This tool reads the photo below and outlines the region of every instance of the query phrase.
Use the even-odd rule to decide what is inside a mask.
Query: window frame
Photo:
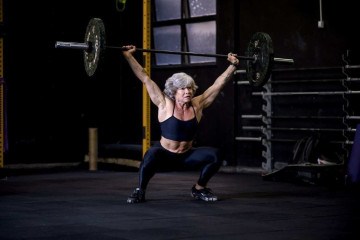
[[[190,7],[187,0],[181,0],[181,19],[176,19],[164,20],[156,21],[156,11],[155,0],[152,0],[152,10],[154,14],[152,18],[151,35],[152,41],[152,46],[154,46],[154,28],[175,25],[180,25],[180,30],[181,52],[190,52],[189,49],[188,43],[186,26],[187,24],[198,23],[213,21],[215,22],[215,39],[216,37],[215,45],[217,40],[217,5],[216,8],[216,13],[213,15],[206,15],[202,16],[190,17]],[[179,64],[161,65],[157,65],[156,60],[156,54],[159,53],[154,53],[152,57],[152,67],[159,68],[167,68],[182,67],[187,66],[185,67],[208,66],[212,66],[217,64],[217,58],[213,61],[209,62],[197,63],[190,63],[190,55],[181,54],[181,63]],[[215,46],[215,51],[217,50],[217,46]],[[216,5],[217,3],[218,0],[216,0]]]

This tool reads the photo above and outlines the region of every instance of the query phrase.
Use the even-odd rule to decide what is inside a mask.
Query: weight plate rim
[[[92,18],[89,22],[86,29],[85,38],[85,42],[89,42],[87,40],[89,37],[90,32],[92,27],[96,27],[96,33],[99,38],[98,41],[99,41],[99,45],[95,51],[95,53],[93,49],[89,54],[87,51],[84,51],[84,60],[85,70],[88,76],[90,77],[94,75],[98,67],[101,63],[103,55],[102,52],[104,51],[105,47],[105,27],[103,21],[99,18]],[[88,39],[91,41],[95,41],[97,39]]]

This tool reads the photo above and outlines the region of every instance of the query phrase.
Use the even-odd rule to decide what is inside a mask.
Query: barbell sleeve
[[[57,41],[55,44],[55,48],[62,48],[77,49],[87,51],[89,50],[89,44],[85,43],[73,42],[67,42]]]

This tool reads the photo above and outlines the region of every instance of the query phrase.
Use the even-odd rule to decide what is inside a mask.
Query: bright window
[[[154,48],[158,50],[166,50],[180,52],[211,53],[215,55],[216,51],[216,0],[155,0],[155,19],[153,25]],[[161,54],[157,53],[155,56],[155,65],[161,66],[166,65],[196,64],[199,63],[211,63],[217,60],[213,57],[208,57],[187,55],[167,54]]]

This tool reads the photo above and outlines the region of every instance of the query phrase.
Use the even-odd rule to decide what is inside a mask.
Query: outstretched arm
[[[194,98],[194,100],[198,101],[198,106],[202,109],[203,109],[211,105],[220,92],[226,84],[231,79],[233,74],[236,69],[236,67],[239,63],[239,60],[237,59],[235,54],[230,53],[228,54],[228,58],[227,60],[231,63],[228,67],[215,81],[204,93]]]
[[[164,106],[165,106],[165,97],[163,93],[158,86],[149,76],[145,70],[138,62],[134,57],[133,54],[136,50],[136,47],[132,45],[128,45],[130,46],[124,46],[127,50],[123,51],[123,54],[125,58],[129,64],[132,70],[136,76],[146,87],[147,91],[149,94],[150,98],[155,105],[159,107]]]

